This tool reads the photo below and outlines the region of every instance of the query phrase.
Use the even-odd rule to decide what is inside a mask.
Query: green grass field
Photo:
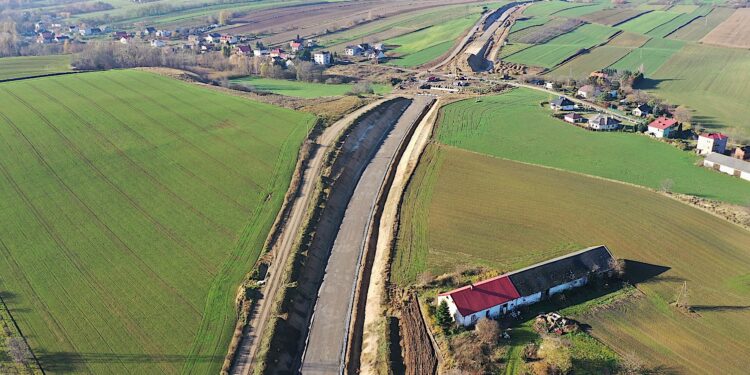
[[[640,267],[631,266],[629,275],[645,277],[662,273],[636,285],[645,294],[615,309],[606,309],[578,316],[575,308],[568,311],[592,327],[591,333],[622,355],[636,354],[652,366],[662,365],[678,373],[743,373],[750,344],[744,337],[750,334],[750,290],[747,283],[750,266],[750,232],[692,207],[644,189],[570,173],[495,158],[436,143],[429,146],[407,191],[401,213],[402,219],[392,273],[394,281],[402,285],[412,283],[424,270],[436,275],[455,270],[458,265],[491,267],[499,272],[509,271],[591,245],[606,244],[617,257],[643,263]],[[670,305],[685,280],[688,285],[691,303],[700,316],[687,315]],[[495,144],[498,149],[512,141],[504,140]],[[536,153],[544,153],[547,149],[535,148]]]
[[[642,34],[647,34],[647,33],[663,24],[665,24],[680,16],[680,13],[663,11],[652,11],[617,26],[619,29]]]
[[[585,54],[580,55],[551,71],[546,75],[559,79],[565,79],[569,78],[578,79],[587,79],[591,72],[607,67],[622,59],[629,53],[643,44],[648,41],[647,37],[636,34],[626,32],[620,34],[604,45],[596,48]]]
[[[698,41],[731,15],[734,11],[733,9],[721,7],[723,8],[714,8],[707,16],[698,18],[669,35],[669,38],[687,41]]]
[[[613,28],[595,24],[584,24],[571,32],[564,34],[553,39],[544,44],[536,45],[505,57],[502,59],[512,62],[548,68],[554,67],[584,48],[589,48],[604,41],[617,31]]]
[[[662,38],[669,35],[679,28],[699,17],[704,17],[711,12],[712,8],[708,6],[704,6],[690,12],[682,14],[668,22],[657,27],[648,32],[648,35]]]
[[[698,159],[693,153],[681,151],[671,146],[640,135],[620,132],[590,132],[553,118],[549,110],[541,107],[539,103],[550,99],[549,95],[527,89],[517,89],[505,94],[485,97],[478,103],[473,100],[465,100],[451,104],[443,108],[443,117],[437,132],[438,140],[445,144],[504,158],[568,170],[654,188],[658,188],[665,179],[673,179],[675,192],[690,194],[742,204],[750,203],[750,184],[742,180],[708,170],[695,165]]]
[[[684,42],[670,39],[653,38],[642,46],[632,51],[627,55],[610,66],[612,68],[623,70],[639,71],[642,66],[645,77],[649,78],[676,53],[685,45]]]
[[[47,373],[218,373],[236,321],[233,301],[239,283],[257,259],[286,192],[296,160],[298,148],[314,121],[314,117],[210,90],[145,72],[122,70],[37,79],[0,84],[0,146],[4,156],[0,163],[0,197],[5,215],[15,219],[0,222],[0,271],[2,292],[12,296],[7,302]]]
[[[252,77],[242,77],[244,78],[233,79],[232,82],[251,86],[258,91],[269,92],[281,95],[305,98],[313,98],[325,96],[336,96],[345,95],[350,92],[354,84],[333,84],[313,83],[289,80]],[[390,86],[382,84],[373,84],[372,87],[375,93],[380,95],[389,93],[392,90]]]
[[[716,47],[706,45],[689,44],[675,53],[653,73],[647,75],[651,80],[645,82],[642,87],[671,102],[687,106],[695,110],[694,121],[702,127],[724,131],[737,140],[750,141],[750,122],[742,120],[750,116],[750,107],[746,101],[750,96],[750,51],[740,49]]]
[[[47,56],[34,56],[10,57],[0,58],[0,80],[19,78],[34,76],[53,73],[66,72],[71,70],[70,63],[70,55],[51,55]]]
[[[457,18],[428,28],[384,41],[385,44],[399,46],[389,52],[401,57],[389,61],[388,64],[392,65],[408,67],[421,65],[431,61],[449,51],[451,47],[456,41],[465,31],[473,26],[481,15],[477,12],[461,18]]]

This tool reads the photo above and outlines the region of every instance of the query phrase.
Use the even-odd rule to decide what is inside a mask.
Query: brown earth
[[[742,48],[750,48],[750,8],[742,8],[736,10],[729,18],[720,24],[700,40],[707,44],[712,44],[729,47]]]
[[[418,300],[413,294],[408,294],[399,306],[400,316],[399,322],[402,335],[402,346],[405,371],[405,375],[428,375],[437,373],[438,363],[438,359],[435,352],[425,324],[423,320]]]

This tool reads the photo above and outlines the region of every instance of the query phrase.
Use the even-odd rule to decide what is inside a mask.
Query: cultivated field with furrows
[[[732,15],[701,39],[702,43],[738,48],[750,48],[750,8],[742,8],[736,10]]]
[[[619,28],[623,30],[637,33],[646,34],[658,27],[671,21],[680,16],[680,13],[663,11],[652,11],[630,20],[617,26]]]
[[[5,215],[14,219],[0,221],[0,276],[5,299],[46,373],[217,373],[221,366],[236,318],[234,300],[239,282],[256,261],[288,187],[300,144],[315,120],[312,116],[223,94],[150,73],[135,71],[112,71],[61,76],[0,84],[0,149],[5,156],[0,161],[0,197]]]
[[[650,39],[647,37],[636,33],[623,32],[610,40],[607,44],[596,48],[585,54],[580,55],[551,71],[545,75],[557,79],[565,79],[569,78],[578,79],[586,79],[592,72],[609,66],[621,60],[632,51],[641,46]]]
[[[734,9],[728,8],[714,8],[708,15],[699,17],[678,29],[668,36],[669,38],[690,41],[697,41],[702,38],[717,26],[723,22],[734,13]]]
[[[407,193],[401,212],[401,225],[393,267],[393,279],[402,286],[414,283],[423,272],[436,276],[463,267],[483,266],[499,272],[506,272],[595,244],[605,243],[617,258],[627,259],[627,276],[644,295],[592,310],[580,309],[576,318],[591,326],[591,334],[618,352],[620,358],[640,358],[650,367],[673,373],[744,373],[750,344],[743,338],[750,334],[750,290],[747,285],[750,262],[750,232],[702,211],[648,190],[562,171],[514,162],[439,144],[428,146]],[[692,312],[671,305],[686,281]],[[518,367],[510,367],[518,353],[508,350],[508,373],[518,373]],[[510,332],[511,337],[521,337],[525,330],[520,327]]]
[[[630,8],[612,8],[610,9],[605,9],[582,16],[581,19],[590,22],[603,24],[613,26],[620,24],[637,17],[646,12],[645,10],[642,10]]]
[[[642,71],[647,79],[649,78],[675,54],[686,44],[682,41],[662,38],[651,38],[648,42],[633,50],[625,56],[611,65],[609,67],[620,70]]]
[[[443,5],[453,5],[459,3],[467,3],[478,2],[474,0],[462,0],[458,2],[443,0],[432,0],[416,2],[400,2],[392,0],[379,0],[368,2],[341,2],[302,4],[293,6],[269,9],[252,12],[246,16],[232,21],[237,24],[222,31],[232,33],[251,33],[260,35],[263,41],[269,44],[283,43],[292,39],[298,34],[302,36],[314,36],[321,35],[341,29],[346,29],[375,20],[400,15],[406,12],[422,11]]]

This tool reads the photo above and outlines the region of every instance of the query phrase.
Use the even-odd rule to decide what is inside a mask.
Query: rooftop
[[[750,162],[731,157],[718,153],[713,152],[706,156],[705,160],[711,162],[732,168],[736,170],[741,171],[746,173],[750,173]]]
[[[659,129],[663,129],[662,130],[676,125],[678,122],[674,119],[667,118],[663,116],[658,118],[652,122],[647,126],[652,127]]]

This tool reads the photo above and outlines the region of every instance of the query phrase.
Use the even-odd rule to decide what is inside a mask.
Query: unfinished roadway
[[[419,96],[414,99],[392,128],[367,166],[358,182],[353,195],[349,202],[329,258],[323,282],[320,288],[302,361],[301,372],[305,374],[335,374],[344,372],[346,350],[357,283],[362,258],[367,246],[371,227],[377,204],[382,194],[387,194],[389,176],[392,172],[416,124],[434,101],[433,97]]]

